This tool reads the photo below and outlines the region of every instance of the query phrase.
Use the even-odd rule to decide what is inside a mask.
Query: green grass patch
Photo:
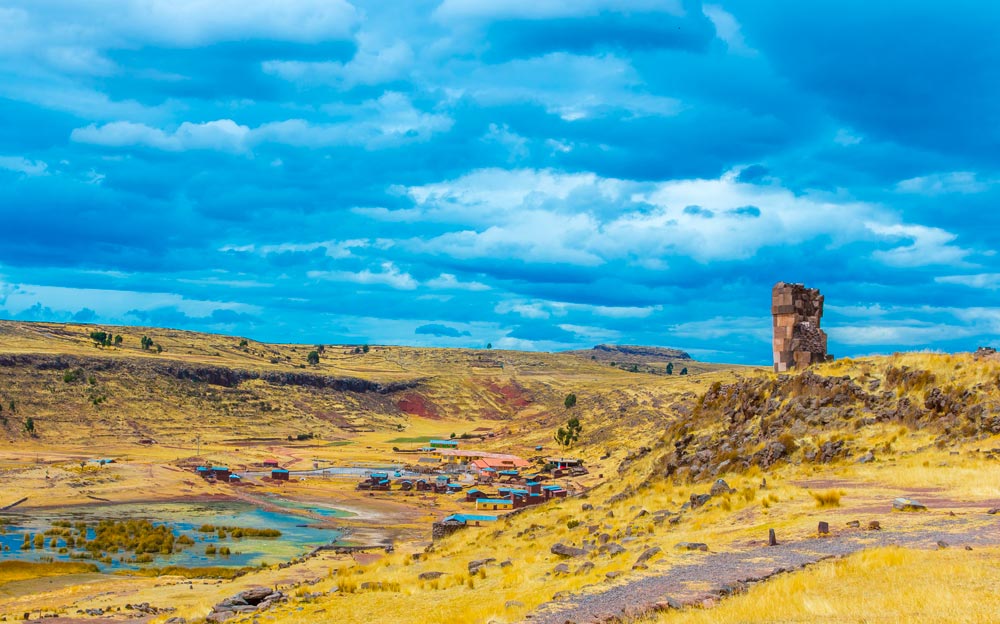
[[[386,443],[426,443],[433,439],[442,439],[441,436],[420,436],[416,437],[402,437],[389,440]],[[447,436],[444,436],[443,439],[447,439]]]
[[[347,445],[353,444],[353,441],[343,440],[339,440],[341,441],[336,441],[328,443],[327,446],[332,447],[346,446]]]

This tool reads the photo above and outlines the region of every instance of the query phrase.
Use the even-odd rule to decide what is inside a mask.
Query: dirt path
[[[646,577],[604,588],[593,586],[566,598],[545,603],[527,617],[532,624],[578,624],[613,621],[622,617],[632,617],[660,609],[696,604],[743,590],[748,583],[753,583],[833,557],[841,557],[869,548],[894,545],[916,548],[937,548],[940,540],[953,547],[1000,545],[1000,523],[992,516],[983,514],[972,517],[937,516],[929,519],[925,526],[898,531],[866,531],[858,529],[829,537],[811,539],[769,547],[761,545],[742,552],[689,553],[691,563],[676,565]]]

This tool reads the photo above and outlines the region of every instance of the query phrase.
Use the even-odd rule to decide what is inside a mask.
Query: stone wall
[[[817,289],[810,289],[801,284],[790,284],[779,281],[772,290],[773,339],[774,371],[785,372],[792,368],[803,370],[811,364],[827,361],[827,336],[820,328],[824,298]]]

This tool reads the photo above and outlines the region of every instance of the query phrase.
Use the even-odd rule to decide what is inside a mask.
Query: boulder
[[[553,571],[556,575],[562,575],[569,574],[570,570],[568,564],[564,563],[556,565]]]
[[[485,558],[483,559],[475,560],[468,563],[468,570],[470,575],[478,572],[480,568],[496,562],[496,558]]]
[[[873,452],[869,451],[863,455],[858,459],[858,463],[863,463],[861,464],[868,463],[874,461],[874,456]]]
[[[609,543],[601,546],[597,551],[601,553],[607,553],[612,557],[628,552],[625,548],[620,545],[616,543]]]
[[[720,478],[714,482],[710,490],[710,496],[716,496],[728,494],[735,492],[724,479]]]
[[[693,542],[680,542],[674,547],[680,550],[696,551],[708,551],[708,547],[705,543]]]
[[[892,506],[894,511],[904,511],[908,512],[913,511],[926,511],[928,507],[914,500],[901,497],[894,499]]]
[[[690,507],[694,509],[702,506],[708,502],[712,498],[712,494],[692,494],[690,498]]]
[[[526,605],[523,602],[515,600],[510,600],[505,603],[505,608],[522,608]]]
[[[605,574],[605,575],[607,579],[612,580],[622,576],[623,572],[619,571],[610,571]]]
[[[662,552],[660,548],[655,546],[648,549],[641,554],[637,560],[633,568],[640,566],[645,566],[646,563],[654,557]]]
[[[557,543],[551,547],[550,552],[553,554],[565,557],[576,557],[584,555],[588,552],[583,549],[570,546],[561,543]]]
[[[846,527],[847,526],[851,528],[859,528],[860,526],[860,522],[856,520],[854,520],[846,523]]]
[[[418,577],[419,580],[435,580],[439,578],[445,574],[445,573],[438,571],[428,571],[420,574]]]
[[[590,561],[586,561],[576,568],[574,572],[575,575],[582,575],[586,574],[590,572],[594,569],[595,565]]]

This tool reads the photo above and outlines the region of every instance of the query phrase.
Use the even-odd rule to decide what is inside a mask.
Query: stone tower
[[[827,361],[827,336],[820,328],[824,298],[817,289],[806,288],[803,284],[789,284],[780,281],[772,289],[773,344],[774,372],[784,372],[792,368],[803,370],[813,363]]]

